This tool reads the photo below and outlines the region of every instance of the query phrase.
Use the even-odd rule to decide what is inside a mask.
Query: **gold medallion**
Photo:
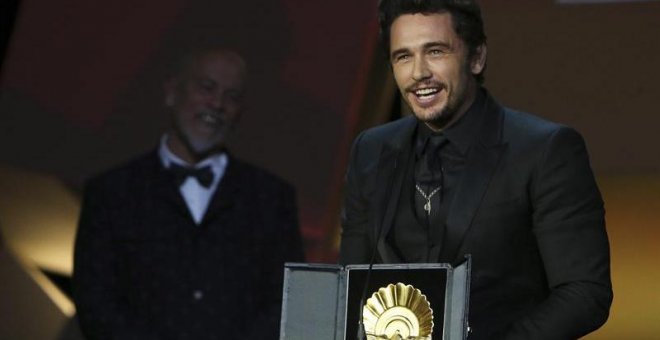
[[[363,323],[368,340],[386,339],[390,340],[403,339],[430,340],[433,328],[433,312],[425,295],[419,290],[410,285],[406,285],[402,283],[398,283],[382,287],[369,298],[363,308]]]

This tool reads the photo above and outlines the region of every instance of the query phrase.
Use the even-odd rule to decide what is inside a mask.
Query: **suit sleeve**
[[[550,292],[549,297],[532,312],[510,328],[507,339],[576,339],[600,327],[607,319],[613,295],[610,277],[610,263],[609,246],[605,226],[603,203],[589,164],[589,158],[582,137],[572,129],[561,128],[552,135],[536,172],[531,191],[533,202],[533,229],[544,265]]]
[[[299,229],[298,214],[294,188],[286,184],[274,197],[265,200],[268,205],[273,206],[272,202],[277,202],[270,214],[266,214],[264,223],[269,226],[269,232],[263,235],[261,250],[264,254],[260,263],[254,263],[259,272],[260,292],[256,305],[260,307],[252,323],[259,326],[250,329],[246,335],[245,339],[272,339],[277,338],[279,329],[282,304],[282,295],[284,264],[288,262],[304,262],[304,250]]]
[[[341,214],[341,221],[342,229],[340,251],[340,263],[344,265],[348,264],[369,263],[372,250],[369,244],[369,202],[364,196],[363,189],[365,177],[359,172],[364,171],[364,167],[360,163],[360,159],[369,156],[360,154],[360,145],[363,140],[364,132],[356,138],[352,148],[347,171],[345,178],[344,195]]]
[[[131,315],[126,307],[123,287],[124,283],[121,277],[121,260],[117,249],[113,247],[111,217],[107,210],[108,202],[101,187],[90,185],[85,190],[78,230],[75,243],[74,262],[73,287],[78,319],[83,332],[88,339],[158,339],[155,335],[151,333],[143,322]]]

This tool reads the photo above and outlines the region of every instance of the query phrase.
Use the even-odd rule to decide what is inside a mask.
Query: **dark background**
[[[377,46],[376,1],[271,0],[251,1],[169,0],[154,1],[12,0],[2,2],[0,22],[3,58],[0,79],[0,228],[6,243],[18,253],[34,261],[41,268],[68,276],[80,191],[86,178],[155,147],[167,120],[163,108],[162,84],[172,58],[199,44],[222,43],[240,50],[248,60],[250,74],[247,110],[231,143],[232,153],[270,170],[296,185],[309,262],[335,262],[337,250],[339,201],[350,144],[358,131],[390,119],[396,90]],[[584,135],[606,204],[615,294],[612,316],[605,328],[588,338],[640,338],[660,332],[656,317],[660,311],[658,256],[660,189],[659,113],[657,102],[660,72],[660,1],[631,1],[624,3],[562,5],[550,0],[482,0],[489,45],[486,85],[500,103],[575,127]]]

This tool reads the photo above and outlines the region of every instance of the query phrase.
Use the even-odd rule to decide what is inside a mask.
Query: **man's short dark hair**
[[[390,31],[392,23],[400,16],[406,14],[424,14],[449,13],[452,18],[453,27],[455,31],[468,48],[468,60],[470,60],[476,55],[478,47],[486,43],[486,36],[484,30],[484,26],[479,5],[473,0],[380,0],[378,8],[379,14],[380,35],[381,43],[389,60],[390,46]],[[484,81],[483,69],[481,73],[474,76],[480,85]]]

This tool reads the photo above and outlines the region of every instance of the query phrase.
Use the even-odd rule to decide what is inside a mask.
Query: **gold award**
[[[371,296],[363,307],[363,323],[368,340],[386,339],[390,340],[405,339],[430,340],[433,328],[433,312],[425,295],[418,289],[403,283],[395,283],[381,288]]]

